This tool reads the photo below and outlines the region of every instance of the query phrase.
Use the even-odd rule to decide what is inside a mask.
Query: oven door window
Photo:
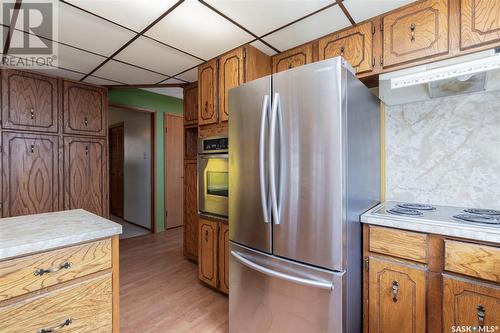
[[[226,172],[211,171],[207,171],[207,186],[206,190],[208,195],[220,196],[224,197],[228,197],[228,173]]]

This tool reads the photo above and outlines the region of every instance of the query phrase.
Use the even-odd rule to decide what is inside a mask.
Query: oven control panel
[[[228,138],[226,137],[208,137],[206,138],[201,138],[200,141],[200,153],[220,153],[227,152],[228,150]]]

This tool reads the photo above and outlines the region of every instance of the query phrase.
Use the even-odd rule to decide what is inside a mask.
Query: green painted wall
[[[155,204],[155,209],[156,231],[162,231],[165,229],[164,212],[165,212],[164,201],[164,130],[163,132],[164,124],[163,113],[179,114],[183,114],[183,100],[168,96],[162,95],[147,91],[138,89],[114,89],[109,91],[108,95],[109,103],[114,104],[118,104],[155,111],[155,156],[156,170],[155,179],[156,183]]]

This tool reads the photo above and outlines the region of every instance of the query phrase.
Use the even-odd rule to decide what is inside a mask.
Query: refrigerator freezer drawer
[[[229,327],[231,333],[246,332],[285,332],[289,333],[300,332],[344,332],[343,293],[345,276],[344,272],[334,272],[300,264],[255,251],[231,242],[230,247],[230,280],[231,292],[229,298]]]

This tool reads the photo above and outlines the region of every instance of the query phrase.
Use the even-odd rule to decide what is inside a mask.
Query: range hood
[[[479,92],[500,90],[500,49],[484,51],[411,68],[380,75],[379,80],[379,98],[387,105],[396,105],[428,100],[434,98]]]

